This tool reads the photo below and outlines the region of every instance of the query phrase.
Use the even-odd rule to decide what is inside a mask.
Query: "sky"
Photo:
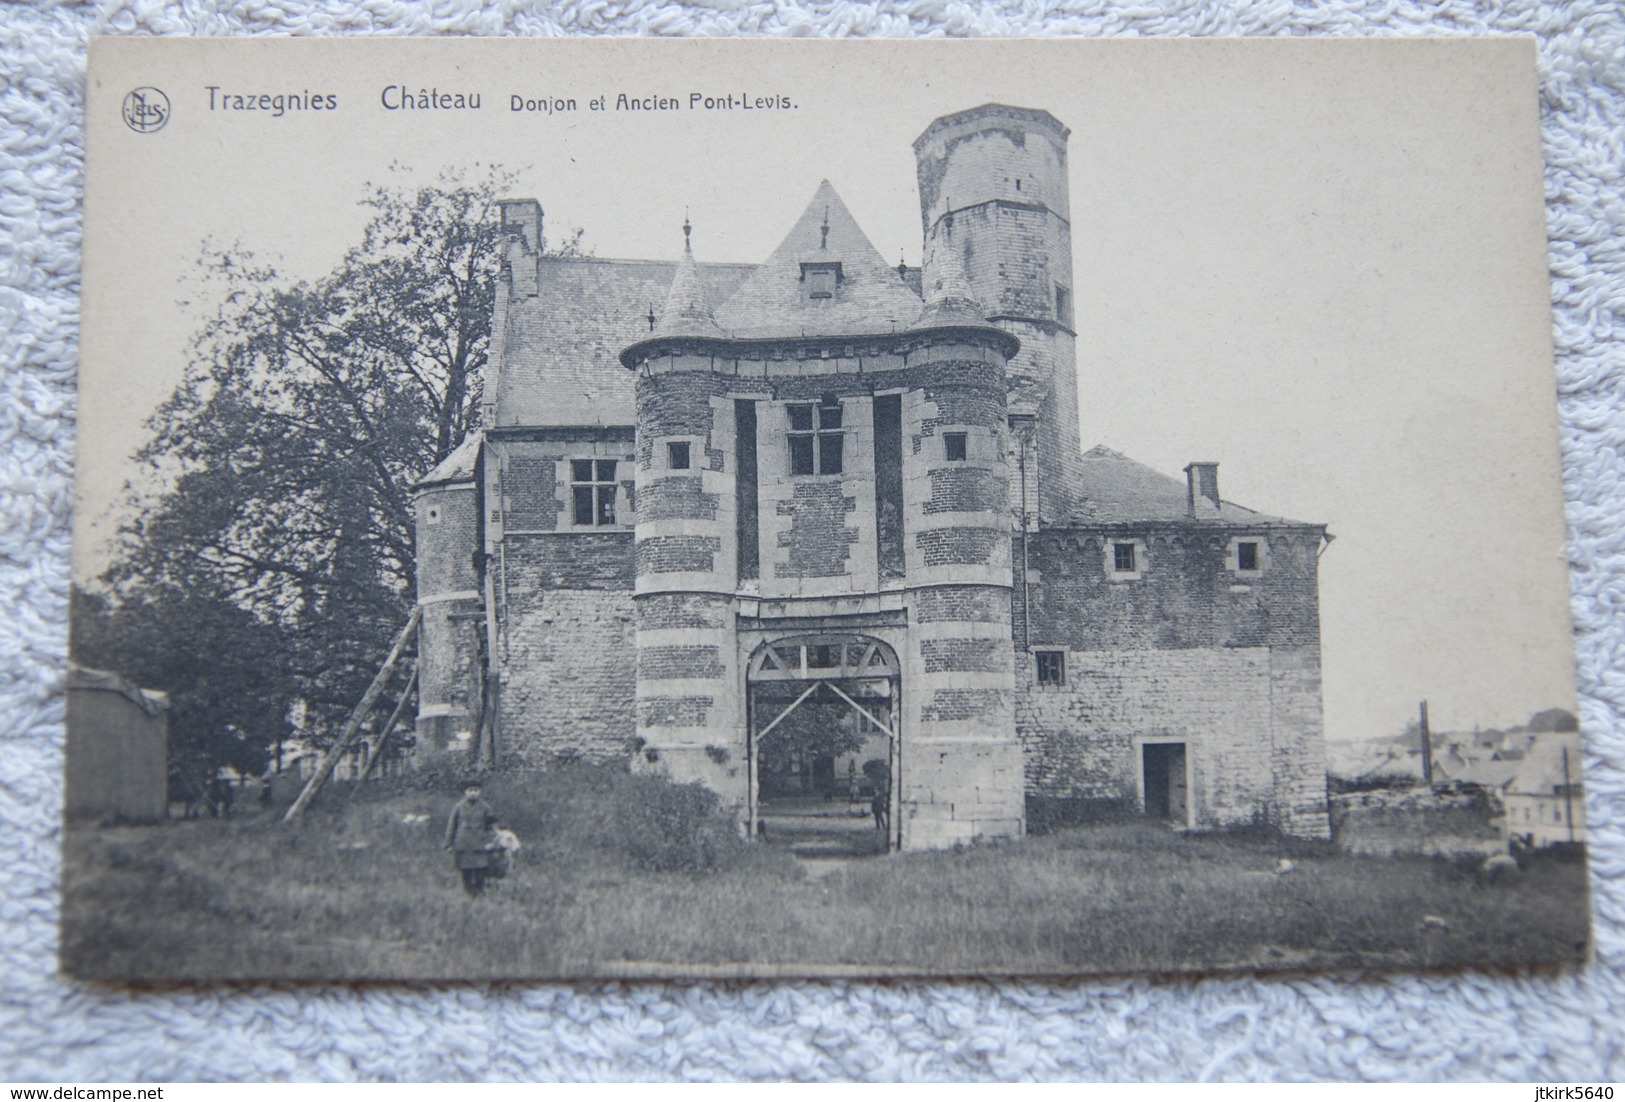
[[[1327,524],[1335,539],[1321,558],[1323,669],[1328,738],[1384,737],[1400,732],[1426,697],[1436,730],[1509,725],[1574,700],[1532,47],[1514,40],[841,43],[335,41],[282,43],[123,40],[98,44],[92,59],[76,574],[100,568],[145,419],[182,377],[189,338],[211,305],[196,295],[197,260],[204,241],[241,244],[310,279],[330,271],[366,221],[358,202],[372,182],[427,182],[448,166],[497,165],[518,173],[517,193],[541,200],[549,228],[583,228],[596,256],[676,259],[687,214],[701,261],[763,261],[827,177],[883,255],[919,264],[921,230],[911,142],[936,116],[992,100],[1048,109],[1068,126],[1083,446],[1104,443],[1172,476],[1191,460],[1218,460],[1223,497],[1267,513]],[[221,94],[333,93],[337,112],[210,110],[209,86]],[[481,111],[386,111],[380,94],[397,87],[482,94]],[[164,88],[173,112],[162,131],[136,134],[120,120],[122,96],[138,84]],[[688,110],[690,94],[783,98],[792,108]],[[513,112],[514,97],[575,99],[576,112]],[[677,110],[615,111],[619,94],[671,97]]]

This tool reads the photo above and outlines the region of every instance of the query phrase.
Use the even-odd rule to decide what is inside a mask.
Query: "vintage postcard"
[[[983,42],[95,40],[89,70],[83,343],[61,954],[65,973],[99,980],[976,975],[1577,963],[1589,955],[1584,816],[1558,459],[1533,40]]]

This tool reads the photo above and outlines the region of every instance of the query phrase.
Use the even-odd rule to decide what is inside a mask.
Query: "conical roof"
[[[690,237],[691,227],[685,218],[684,229],[684,252],[678,263],[665,306],[651,335],[658,337],[695,336],[721,336],[721,332],[713,316],[693,254]]]
[[[716,310],[715,323],[737,337],[770,337],[884,333],[908,327],[920,313],[922,301],[874,248],[829,182],[825,179],[791,230],[768,259]],[[806,279],[808,269],[839,264],[839,274],[828,297],[813,297]]]
[[[974,296],[960,259],[959,251],[951,241],[937,238],[924,270],[925,307],[916,323],[917,327],[952,325],[988,325],[984,309]]]

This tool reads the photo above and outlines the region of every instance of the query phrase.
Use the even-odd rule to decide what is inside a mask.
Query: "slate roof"
[[[648,312],[668,301],[678,262],[589,258],[544,258],[540,263],[537,296],[510,301],[506,338],[507,347],[497,384],[495,427],[633,425],[634,419],[633,375],[616,358],[624,347],[649,335]],[[697,264],[698,275],[710,302],[721,302],[757,267],[753,264]]]
[[[1190,516],[1186,480],[1163,474],[1102,445],[1085,452],[1080,468],[1082,472],[1080,490],[1073,515],[1056,526],[1156,522],[1236,525],[1297,524],[1303,523],[1258,512],[1224,500],[1217,508],[1204,498],[1197,497],[1195,517]]]
[[[683,255],[678,262],[668,296],[651,333],[656,336],[720,336],[721,332],[714,319],[704,284],[687,237],[689,226],[685,220],[685,246]]]
[[[920,315],[924,303],[895,268],[886,262],[868,239],[828,181],[824,179],[798,221],[768,259],[725,300],[714,297],[716,323],[733,337],[760,338],[829,334],[884,333],[910,326]],[[840,262],[842,278],[829,299],[811,299],[802,280],[802,263]]]
[[[437,465],[416,482],[418,486],[471,480],[474,476],[481,438],[478,433],[471,433]]]

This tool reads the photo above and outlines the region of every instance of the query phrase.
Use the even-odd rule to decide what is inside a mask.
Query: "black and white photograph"
[[[1591,956],[1584,778],[1560,473],[1533,40],[949,42],[94,40],[87,114],[85,269],[59,961],[65,975],[102,981],[937,977],[1583,965]]]

